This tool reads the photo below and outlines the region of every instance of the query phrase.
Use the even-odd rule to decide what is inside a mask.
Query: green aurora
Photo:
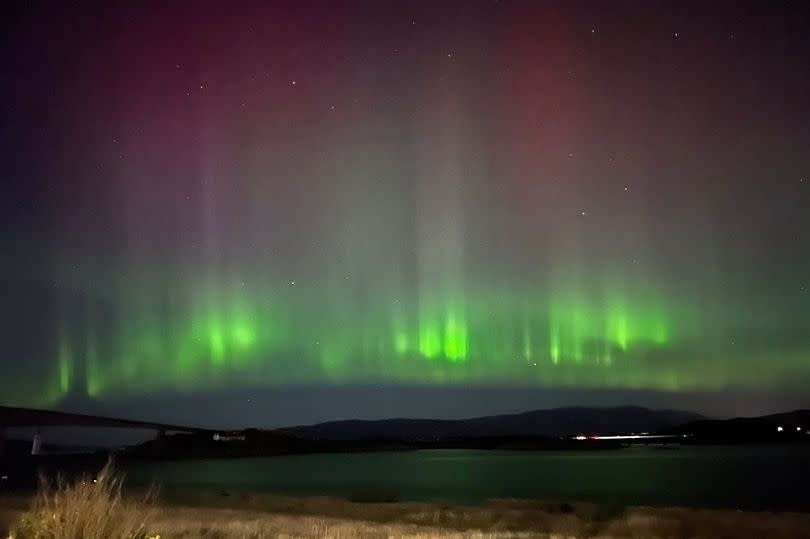
[[[687,11],[599,8],[580,3],[444,2],[330,2],[327,9],[303,9],[300,2],[202,3],[189,12],[181,1],[122,10],[113,3],[21,3],[8,18],[2,175],[8,187],[0,199],[3,230],[0,403],[159,417],[174,405],[211,397],[225,416],[251,412],[257,424],[270,422],[270,407],[284,401],[279,423],[307,417],[309,405],[326,409],[316,417],[425,413],[429,417],[534,406],[612,402],[692,408],[704,394],[731,413],[769,409],[810,396],[810,84],[805,20],[776,5],[751,18],[750,8]],[[418,406],[399,395],[428,395]],[[369,387],[379,400],[364,402]]]
[[[27,404],[50,405],[76,392],[99,400],[158,391],[189,391],[227,386],[266,387],[313,384],[385,383],[441,385],[479,384],[548,387],[574,387],[676,391],[739,387],[768,388],[806,374],[806,347],[783,348],[778,369],[761,370],[769,351],[753,342],[741,349],[731,338],[707,339],[696,307],[682,297],[664,296],[640,280],[614,276],[608,279],[558,279],[550,290],[464,285],[453,295],[409,294],[406,285],[360,301],[355,293],[340,293],[339,287],[293,282],[278,287],[254,287],[241,280],[226,288],[208,287],[203,294],[176,295],[140,294],[116,311],[123,314],[105,322],[90,308],[83,320],[60,321],[52,373],[35,378],[46,383],[29,393]],[[720,360],[733,354],[734,362]],[[21,394],[13,402],[25,401]]]

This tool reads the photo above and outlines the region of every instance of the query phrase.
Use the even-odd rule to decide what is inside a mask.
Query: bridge
[[[37,428],[50,426],[70,427],[120,428],[154,430],[161,434],[168,432],[205,433],[214,432],[209,429],[143,421],[107,417],[56,411],[14,407],[0,406],[0,456],[3,455],[5,436],[5,430],[9,428],[32,427]],[[32,441],[32,454],[38,454],[41,442],[38,430]]]

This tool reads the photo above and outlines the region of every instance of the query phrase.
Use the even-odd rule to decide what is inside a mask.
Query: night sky
[[[718,415],[756,414],[810,405],[810,18],[804,2],[541,2],[492,0],[460,2],[3,2],[1,18],[0,223],[2,227],[0,400],[3,404],[66,409],[199,424],[272,426],[349,417],[460,417],[571,404],[676,407]]]

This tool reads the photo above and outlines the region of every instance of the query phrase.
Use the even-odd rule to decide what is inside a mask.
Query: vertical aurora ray
[[[424,357],[428,359],[436,359],[441,351],[441,337],[438,322],[424,315],[420,317],[419,344],[419,353]]]
[[[559,364],[561,357],[560,332],[558,325],[552,324],[549,332],[550,336],[549,343],[549,356],[551,360],[554,364]]]
[[[459,320],[458,313],[450,313],[445,317],[444,334],[444,357],[451,361],[461,361],[467,359],[467,333],[466,326],[463,320]]]
[[[71,385],[72,372],[74,367],[73,354],[70,339],[64,333],[64,329],[60,333],[57,357],[59,388],[61,394],[66,394],[70,391]]]
[[[93,397],[98,396],[102,386],[100,378],[100,360],[98,346],[98,336],[96,332],[96,323],[95,318],[92,313],[88,313],[86,328],[85,378],[85,389],[88,396]]]
[[[402,310],[399,301],[394,301],[389,311],[391,323],[391,333],[394,346],[394,352],[399,356],[404,356],[410,352],[412,345],[412,340],[406,317]]]
[[[521,341],[523,358],[524,358],[528,364],[533,362],[532,328],[530,309],[528,303],[524,301],[522,315]]]

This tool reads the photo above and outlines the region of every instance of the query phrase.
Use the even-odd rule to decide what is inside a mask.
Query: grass
[[[740,539],[750,537],[781,539],[805,537],[810,529],[810,515],[783,513],[754,513],[681,509],[631,508],[606,512],[596,506],[580,504],[560,504],[515,500],[494,500],[480,506],[408,502],[386,503],[358,503],[337,498],[297,498],[247,493],[198,490],[165,494],[160,499],[122,492],[122,479],[108,464],[98,476],[71,482],[43,480],[27,511],[19,498],[0,498],[0,518],[5,514],[12,522],[9,537],[15,539],[159,539],[360,538],[528,539],[599,538],[707,538]]]
[[[52,484],[44,476],[40,478],[40,487],[32,502],[30,509],[21,515],[10,531],[9,539],[143,539],[147,537],[146,528],[150,512],[147,503],[135,501],[122,495],[123,476],[113,473],[112,463],[108,462],[98,475],[83,477],[71,483],[66,482],[60,477]]]

